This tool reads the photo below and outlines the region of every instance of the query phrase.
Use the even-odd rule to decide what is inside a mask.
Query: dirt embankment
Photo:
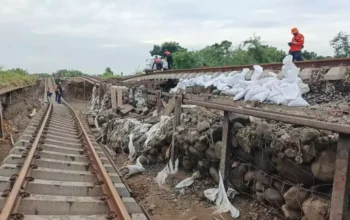
[[[20,89],[11,93],[11,100],[8,94],[3,96],[5,97],[2,101],[3,112],[4,122],[5,138],[2,140],[0,140],[0,162],[5,158],[12,147],[11,140],[11,135],[15,143],[20,135],[26,127],[30,122],[30,115],[35,108],[37,112],[41,109],[43,99],[45,86],[43,80],[37,80],[36,85],[28,88]]]
[[[73,101],[71,100],[76,99],[85,100],[90,100],[91,98],[94,85],[90,84],[92,83],[85,82],[85,84],[84,83],[84,81],[80,79],[70,79],[64,82],[63,83],[63,88],[64,90],[63,95],[64,99],[68,101]],[[85,98],[84,95],[84,85],[85,85]]]

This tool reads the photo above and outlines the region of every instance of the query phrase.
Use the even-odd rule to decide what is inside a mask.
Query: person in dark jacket
[[[63,91],[61,82],[59,82],[58,89],[58,96],[57,103],[60,104],[61,104],[61,100]]]
[[[165,57],[167,57],[168,68],[169,70],[173,68],[173,57],[171,53],[171,52],[166,49],[164,54],[162,58]]]
[[[290,46],[289,54],[293,56],[293,61],[303,61],[301,51],[304,47],[304,37],[299,31],[297,28],[292,28],[291,33],[292,31],[293,36],[292,41],[287,44]]]

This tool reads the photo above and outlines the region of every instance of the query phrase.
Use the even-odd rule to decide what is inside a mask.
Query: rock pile
[[[327,185],[332,184],[335,167],[335,155],[338,137],[335,133],[285,124],[272,122],[263,122],[259,124],[249,123],[248,117],[235,114],[230,118],[234,126],[232,142],[235,156],[230,177],[230,181],[238,191],[251,193],[258,200],[281,209],[285,215],[286,219],[295,220],[299,219],[304,215],[309,219],[328,219],[329,206],[330,200],[330,187],[317,187],[320,185]],[[323,193],[324,198],[317,197],[309,192]]]

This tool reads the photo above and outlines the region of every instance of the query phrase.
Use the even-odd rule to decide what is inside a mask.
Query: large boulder
[[[200,133],[205,131],[210,128],[210,123],[207,121],[201,121],[203,122],[199,122],[197,125],[197,129],[199,133],[200,131]]]
[[[268,172],[272,173],[276,172],[276,166],[274,162],[272,160],[272,155],[270,152],[260,148],[255,151],[254,158],[255,165],[260,169],[266,172]]]
[[[277,159],[277,168],[279,175],[280,175],[289,180],[293,182],[293,183],[304,184],[305,187],[308,187],[314,184],[314,180],[315,178],[311,170],[311,167],[306,165],[301,164],[298,164],[292,160],[285,157],[284,157],[280,159]]]
[[[283,195],[286,202],[286,204],[288,207],[288,209],[299,210],[301,210],[302,206],[302,205],[307,198],[309,197],[309,193],[306,190],[296,186],[293,186]]]
[[[336,153],[330,150],[326,150],[321,152],[317,160],[312,164],[311,169],[312,167],[312,172],[317,179],[323,181],[328,182],[332,182],[333,180],[335,168]]]
[[[328,220],[329,217],[330,201],[319,197],[313,196],[312,196],[304,202],[302,206],[302,209],[304,214],[307,219],[308,220]]]
[[[284,214],[286,220],[299,220],[302,216],[302,212],[300,210],[296,210],[290,209],[287,205],[283,205],[282,208],[282,210]]]
[[[302,130],[302,132],[301,141],[304,143],[310,142],[310,141],[314,140],[320,136],[320,132],[318,130],[311,128],[306,128]]]
[[[246,166],[242,164],[238,164],[231,170],[229,180],[233,185],[235,189],[236,189],[240,192],[242,192],[246,191],[247,187],[247,186],[244,182],[244,174],[248,171]]]
[[[316,154],[316,151],[314,145],[303,145],[301,149],[302,155],[303,163],[307,164],[311,162],[313,162],[311,161],[315,158]]]
[[[273,206],[277,207],[281,207],[284,203],[285,205],[285,201],[282,194],[276,190],[272,188],[267,188],[264,192],[264,196],[267,201]]]

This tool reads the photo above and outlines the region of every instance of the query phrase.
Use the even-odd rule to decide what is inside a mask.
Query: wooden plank
[[[0,137],[3,138],[4,138],[4,131],[3,122],[4,124],[3,117],[3,113],[1,101],[1,96],[0,99]]]
[[[118,107],[123,105],[122,98],[122,88],[117,88],[117,105]]]
[[[231,142],[230,142],[232,137],[229,136],[229,135],[231,131],[231,125],[229,119],[229,113],[228,111],[224,111],[223,129],[223,133],[222,138],[223,144],[221,150],[220,169],[221,175],[222,175],[225,188],[227,191],[228,185],[228,183],[230,166],[229,161],[230,163],[230,158],[232,151]]]
[[[111,99],[112,107],[112,111],[115,112],[117,111],[117,105],[118,107],[117,103],[116,88],[112,87],[110,87]]]
[[[164,110],[164,111],[163,115],[167,116],[171,116],[169,115],[173,112],[175,105],[175,96],[171,99],[170,99]]]
[[[86,100],[86,81],[84,79],[84,92],[83,90],[84,94],[84,100]]]
[[[120,108],[118,105],[118,108],[121,114],[122,113],[124,115],[133,110],[134,108],[134,107],[128,104],[124,104],[126,105],[122,105]]]
[[[88,124],[90,127],[94,127],[95,125],[94,120],[92,116],[88,116],[87,120],[88,118]]]
[[[344,134],[340,133],[339,136],[337,148],[337,153],[336,157],[334,178],[331,205],[330,216],[330,220],[346,220],[350,219],[349,201],[350,179],[350,175],[349,168],[350,164],[349,162],[350,156],[349,158],[350,146],[350,134]]]
[[[99,108],[101,108],[102,102],[102,84],[100,81],[99,86],[99,92],[98,90],[99,98]],[[95,85],[96,87],[96,82]]]
[[[172,141],[171,150],[171,160],[173,164],[174,168],[177,155],[177,148],[175,142],[175,136],[177,125],[178,127],[181,123],[181,109],[182,99],[182,95],[179,95],[175,96],[175,103],[174,114],[173,131]]]
[[[158,115],[160,115],[161,109],[161,104],[162,106],[161,99],[161,91],[157,91],[157,95],[156,93],[157,97],[156,95],[157,101],[157,111]]]

